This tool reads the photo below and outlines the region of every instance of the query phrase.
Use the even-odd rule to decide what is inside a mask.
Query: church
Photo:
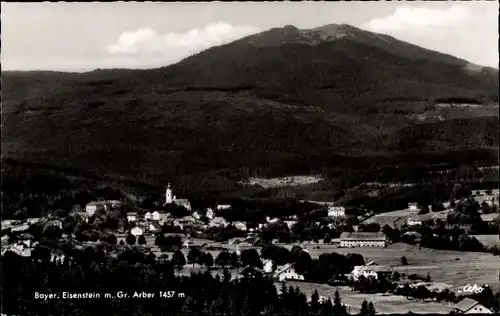
[[[172,190],[170,184],[168,184],[165,195],[165,201],[164,206],[165,206],[169,204],[173,204],[184,207],[185,208],[189,211],[191,211],[191,205],[188,199],[179,199],[174,195]]]

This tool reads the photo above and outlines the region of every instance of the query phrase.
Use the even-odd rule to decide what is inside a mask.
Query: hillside
[[[498,70],[487,68],[473,71],[468,62],[400,41],[386,35],[372,33],[344,25],[330,25],[310,30],[300,30],[291,26],[274,29],[201,52],[174,65],[152,70],[98,70],[86,73],[28,72],[2,72],[2,153],[4,157],[66,168],[80,169],[102,175],[160,185],[174,176],[179,181],[203,183],[228,178],[238,180],[251,176],[277,176],[367,168],[372,156],[394,165],[408,163],[399,159],[410,154],[425,162],[427,155],[433,156],[433,163],[462,161],[471,152],[470,160],[490,160],[498,155],[498,107],[490,105],[498,102]],[[477,108],[436,107],[435,104],[458,103],[478,104]]]

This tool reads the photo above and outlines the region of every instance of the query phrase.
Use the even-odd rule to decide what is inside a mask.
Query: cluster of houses
[[[23,257],[31,257],[31,253],[37,243],[33,243],[33,235],[24,233],[17,237],[17,242],[13,243],[14,244],[9,244],[9,236],[1,236],[2,249],[1,251],[2,255],[7,251],[11,251]]]

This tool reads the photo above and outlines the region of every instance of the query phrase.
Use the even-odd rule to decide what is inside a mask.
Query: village
[[[126,199],[89,201],[81,211],[70,212],[65,218],[52,213],[46,218],[29,218],[25,220],[2,220],[2,255],[9,251],[24,257],[38,256],[36,249],[50,237],[57,241],[51,245],[68,242],[70,247],[81,249],[89,245],[105,245],[106,252],[113,256],[122,247],[133,247],[154,255],[157,260],[174,260],[178,266],[177,273],[188,275],[195,271],[208,270],[215,274],[222,274],[228,267],[234,279],[255,271],[271,277],[279,288],[284,284],[292,284],[310,295],[320,292],[320,300],[332,299],[334,291],[340,291],[351,313],[356,312],[368,293],[377,293],[377,308],[385,306],[391,311],[392,305],[406,303],[407,312],[423,309],[431,313],[469,312],[493,313],[490,309],[469,298],[459,299],[461,289],[469,284],[491,287],[493,292],[499,289],[498,280],[490,276],[498,274],[498,244],[486,243],[479,253],[468,248],[435,250],[421,247],[426,229],[444,229],[448,231],[458,231],[459,236],[467,236],[473,225],[453,220],[458,204],[472,202],[482,209],[494,210],[480,215],[485,225],[498,225],[498,190],[477,190],[469,197],[435,206],[423,206],[411,201],[406,209],[379,214],[366,210],[350,215],[350,209],[332,202],[298,201],[313,210],[305,218],[298,214],[247,221],[229,219],[233,207],[229,204],[218,204],[202,210],[193,209],[188,199],[177,197],[169,183],[165,191],[164,201],[156,201],[154,210],[143,209],[125,212]],[[53,246],[50,252],[51,260],[64,261],[66,254],[63,247]],[[467,277],[455,277],[468,259],[474,260],[475,271],[463,271]],[[315,264],[320,266],[325,262],[330,270],[322,275],[314,272]],[[115,216],[115,225],[108,225],[109,218]],[[345,261],[345,266],[337,266],[339,260]],[[414,296],[414,300],[408,301],[408,296]]]

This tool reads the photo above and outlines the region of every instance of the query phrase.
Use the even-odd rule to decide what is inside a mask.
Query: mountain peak
[[[286,25],[282,27],[274,28],[267,31],[246,37],[242,41],[252,45],[261,47],[268,46],[278,46],[284,44],[302,44],[314,46],[327,42],[338,40],[344,38],[353,38],[357,36],[363,36],[363,34],[372,34],[372,33],[355,27],[348,24],[330,24],[309,29],[300,29],[292,25]],[[367,36],[374,36],[372,35],[364,35]]]

